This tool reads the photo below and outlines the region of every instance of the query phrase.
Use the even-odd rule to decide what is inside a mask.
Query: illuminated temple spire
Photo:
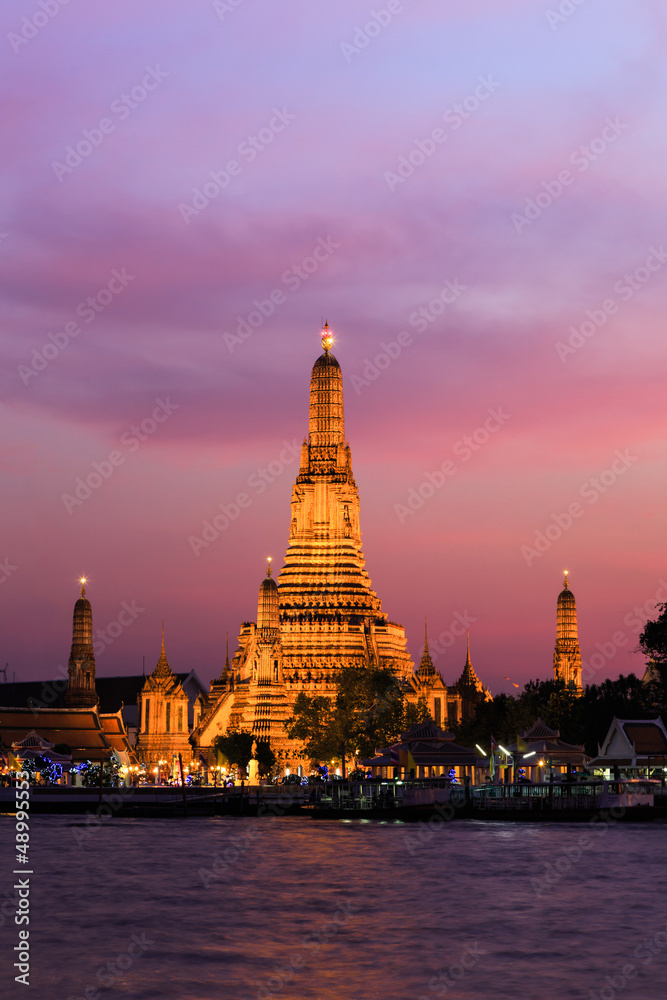
[[[435,674],[435,668],[429,651],[428,644],[427,617],[425,619],[425,637],[424,648],[420,664],[417,673],[421,678]]]
[[[471,661],[470,652],[470,646],[469,629],[467,629],[467,648],[465,665],[458,683],[463,686],[467,686],[478,690],[482,690],[482,684],[477,676]]]
[[[314,363],[310,379],[308,435],[302,446],[300,468],[292,491],[290,533],[285,562],[278,578],[281,624],[317,624],[315,631],[325,626],[337,630],[339,637],[318,638],[311,653],[329,648],[329,657],[337,663],[357,661],[357,652],[348,625],[366,632],[363,648],[364,663],[376,665],[390,656],[399,673],[412,673],[412,663],[406,649],[403,629],[390,639],[391,650],[380,650],[370,633],[377,628],[392,631],[365,568],[360,529],[360,500],[352,469],[351,450],[345,438],[342,371],[331,349],[335,338],[326,322],[321,332],[323,352]],[[283,651],[291,645],[283,634]]]
[[[581,679],[582,664],[578,637],[577,614],[575,598],[568,585],[568,570],[564,574],[564,586],[558,597],[557,606],[557,633],[554,654],[554,678],[574,687],[579,694],[583,691]]]
[[[93,641],[92,607],[86,596],[85,584],[87,578],[80,578],[81,587],[80,596],[74,606],[72,642],[68,668],[68,686],[64,702],[71,707],[93,707],[99,702],[95,686],[95,663]]]
[[[338,362],[331,352],[334,337],[326,323],[322,335],[324,353],[316,360],[311,372],[308,438],[302,448],[300,469],[293,489],[290,539],[285,563],[278,580],[281,609],[286,616],[312,608],[323,614],[362,615],[366,620],[381,615],[380,606],[364,567],[359,522],[359,497],[352,470],[350,449],[345,440],[342,373]]]
[[[152,676],[157,677],[168,677],[173,673],[167,659],[165,650],[164,629],[164,620],[162,620],[161,654],[154,670]]]
[[[205,746],[222,730],[251,730],[258,740],[268,738],[281,763],[293,765],[304,760],[301,741],[287,735],[285,724],[299,695],[335,697],[338,674],[343,668],[387,668],[406,681],[415,675],[402,626],[387,619],[364,566],[359,519],[360,500],[352,469],[351,451],[345,437],[342,371],[332,351],[334,337],[327,322],[321,332],[322,351],[310,371],[308,433],[302,444],[300,463],[292,491],[289,536],[285,560],[279,575],[272,571],[271,559],[259,588],[256,622],[244,621],[240,629],[239,646],[230,663],[233,682],[225,686],[214,682],[206,708],[192,735],[193,744]]]

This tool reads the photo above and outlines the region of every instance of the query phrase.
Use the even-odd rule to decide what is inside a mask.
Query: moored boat
[[[554,782],[533,784],[517,783],[478,786],[471,789],[469,815],[477,819],[556,820],[589,820],[595,816],[606,814],[615,820],[646,820],[662,813],[662,806],[656,806],[655,797],[661,786],[660,782],[647,779],[591,779],[586,781]]]

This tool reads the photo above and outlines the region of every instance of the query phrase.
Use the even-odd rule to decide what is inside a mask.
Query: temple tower
[[[137,699],[138,711],[138,736],[136,750],[138,757],[148,765],[151,778],[155,773],[155,766],[159,765],[159,776],[164,779],[168,773],[175,771],[174,762],[180,752],[184,761],[189,759],[191,748],[189,741],[188,708],[188,698],[179,679],[170,666],[166,657],[163,621],[162,627],[161,653],[153,671],[146,679]]]
[[[70,707],[94,707],[99,703],[95,685],[95,663],[93,641],[92,607],[85,595],[86,578],[81,578],[81,596],[76,602],[73,615],[73,630],[71,650],[68,665],[68,687],[65,696],[65,704]]]
[[[282,676],[279,600],[277,585],[271,573],[271,560],[268,559],[267,574],[259,587],[257,622],[255,637],[255,648],[252,664],[252,681],[250,689],[249,704],[252,721],[252,732],[260,739],[271,739],[274,744],[285,739],[284,721],[289,714]]]
[[[302,670],[310,682],[314,677],[333,679],[331,672],[344,665],[389,666],[402,676],[411,676],[413,668],[402,627],[388,621],[366,571],[361,542],[359,493],[353,476],[350,446],[345,439],[342,371],[331,350],[333,338],[327,323],[322,332],[323,354],[316,360],[311,373],[308,435],[302,444],[300,467],[292,492],[289,542],[284,565],[278,577],[278,586],[284,674],[300,679]]]
[[[464,722],[474,717],[477,704],[482,701],[491,699],[490,691],[485,686],[478,677],[471,661],[470,652],[469,630],[467,636],[467,646],[466,659],[462,673],[454,687],[461,697],[461,717]]]
[[[245,621],[240,628],[239,645],[226,675],[212,685],[207,699],[202,702],[193,741],[203,748],[211,745],[216,734],[232,729],[250,730],[259,738],[269,737],[281,764],[298,764],[300,745],[288,739],[284,724],[299,693],[329,697],[335,695],[337,674],[344,667],[391,669],[408,683],[414,674],[403,627],[387,619],[366,570],[361,541],[358,492],[353,474],[350,448],[345,438],[342,372],[331,350],[333,338],[327,323],[322,332],[323,353],[315,360],[310,377],[308,434],[302,445],[299,471],[292,492],[289,538],[284,565],[276,581],[270,567],[260,587],[256,622]]]
[[[564,681],[567,685],[575,688],[578,693],[583,693],[581,676],[582,668],[581,655],[578,638],[577,615],[575,598],[568,585],[568,571],[564,573],[564,587],[558,596],[557,605],[557,632],[554,656],[554,680]]]

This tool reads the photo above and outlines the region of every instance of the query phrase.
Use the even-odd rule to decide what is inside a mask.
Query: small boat
[[[442,815],[451,802],[453,789],[463,797],[465,792],[460,786],[452,783],[449,778],[441,778],[400,780],[375,778],[358,781],[335,781],[313,786],[308,806],[304,808],[316,819],[388,819],[410,821],[428,818],[433,815]]]
[[[597,815],[614,820],[640,820],[653,819],[664,811],[655,802],[656,794],[661,788],[661,782],[648,779],[590,779],[583,781],[569,781],[532,784],[528,783],[515,783],[478,786],[471,788],[469,815],[477,819],[556,820],[588,820]]]

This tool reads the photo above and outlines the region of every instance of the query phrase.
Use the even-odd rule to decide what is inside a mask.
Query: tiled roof
[[[548,726],[538,717],[531,727],[521,735],[527,740],[532,740],[554,738],[558,738],[560,734],[559,730],[554,730]]]
[[[635,748],[637,754],[648,755],[654,754],[662,755],[667,753],[667,741],[661,728],[655,722],[639,722],[633,721],[623,723],[623,729],[626,735]]]

